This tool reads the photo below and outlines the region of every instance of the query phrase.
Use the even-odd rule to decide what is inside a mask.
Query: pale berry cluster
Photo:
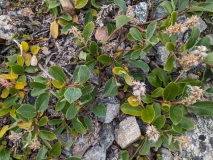
[[[13,141],[20,140],[18,139],[22,138],[23,134],[21,133],[16,133],[13,131],[11,131],[11,135],[8,136],[9,140]]]
[[[190,28],[195,26],[199,24],[199,19],[198,17],[193,15],[193,17],[192,15],[189,19],[188,17],[187,20],[183,23],[178,23],[180,24],[175,23],[174,25],[169,27],[166,29],[166,33],[168,33],[170,35],[174,34],[178,34],[183,33]]]
[[[33,139],[28,147],[34,151],[38,149],[39,149],[41,144],[40,143],[37,139]]]
[[[198,46],[196,50],[192,51],[191,53],[186,56],[183,56],[181,60],[181,64],[186,67],[194,67],[196,66],[206,58],[207,54],[206,51],[207,53],[207,48],[204,46]]]
[[[141,82],[133,81],[133,86],[134,84],[133,89],[133,94],[136,98],[137,96],[137,101],[141,101],[141,96],[144,96],[146,91],[145,85],[146,84],[142,82],[141,84]]]
[[[186,98],[182,100],[182,103],[187,106],[188,106],[197,102],[197,101],[201,101],[204,100],[203,94],[204,90],[197,86],[194,86],[188,85],[188,91],[187,89],[188,94],[188,98],[187,96]]]
[[[157,130],[155,126],[151,125],[152,126],[147,126],[146,134],[149,140],[155,142],[159,139],[160,136],[158,131]]]

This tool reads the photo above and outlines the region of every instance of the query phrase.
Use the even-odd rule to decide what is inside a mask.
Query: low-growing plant
[[[85,20],[85,26],[82,28],[74,23],[71,16],[66,15],[62,15],[57,22],[54,20],[50,27],[50,31],[53,37],[57,39],[58,33],[54,34],[56,29],[52,26],[59,24],[63,26],[61,33],[68,33],[73,35],[77,44],[81,47],[79,59],[85,61],[85,64],[77,66],[74,71],[71,78],[68,78],[66,74],[62,68],[58,66],[49,66],[49,73],[43,69],[42,65],[38,61],[39,46],[31,46],[30,53],[28,43],[24,41],[19,44],[20,50],[20,54],[15,54],[11,56],[7,56],[8,61],[5,66],[1,71],[6,73],[0,75],[0,83],[4,88],[1,93],[1,97],[3,100],[0,104],[0,116],[9,115],[12,123],[3,127],[0,132],[0,138],[5,137],[5,133],[9,130],[10,134],[8,138],[15,144],[21,141],[23,145],[23,154],[17,154],[15,150],[8,150],[6,141],[2,141],[0,153],[0,157],[4,156],[9,158],[11,153],[13,158],[20,159],[26,159],[33,151],[38,150],[36,160],[56,158],[60,156],[62,147],[70,147],[72,143],[62,146],[61,143],[56,141],[58,135],[65,130],[73,136],[80,134],[85,134],[93,130],[93,124],[88,115],[84,113],[84,110],[89,110],[97,116],[103,118],[106,114],[106,109],[104,104],[96,104],[94,101],[98,92],[102,90],[102,97],[115,96],[121,91],[128,95],[127,99],[123,99],[120,109],[125,114],[137,117],[147,126],[146,133],[140,140],[140,145],[131,158],[126,150],[121,155],[123,160],[133,159],[137,156],[138,160],[143,159],[149,152],[151,147],[159,148],[163,144],[172,151],[180,150],[182,145],[186,145],[189,143],[187,137],[180,136],[185,132],[194,129],[194,122],[186,116],[191,112],[198,116],[213,116],[213,102],[209,101],[205,98],[205,94],[213,94],[213,88],[204,89],[205,82],[212,72],[211,66],[213,65],[213,54],[210,50],[210,39],[207,37],[200,38],[199,19],[203,12],[212,12],[213,2],[209,0],[202,2],[182,0],[177,4],[177,0],[163,1],[161,5],[167,13],[166,17],[136,25],[132,25],[134,14],[129,12],[124,0],[115,0],[114,3],[119,6],[122,13],[116,17],[115,21],[107,24],[108,36],[106,42],[97,42],[91,40],[96,25],[91,18]],[[158,43],[161,43],[169,53],[166,63],[162,67],[151,69],[144,59],[149,50]],[[129,29],[123,41],[128,41],[132,44],[132,48],[128,50],[117,49],[108,55],[103,48],[110,47],[111,39],[123,26]],[[106,67],[112,67],[112,77],[109,78],[104,86],[98,86],[94,85],[89,82],[90,74],[94,69],[98,74]],[[186,78],[182,78],[182,75],[191,69],[196,67],[200,64],[205,64],[206,69],[201,79],[197,80]],[[51,119],[45,114],[46,110],[50,107],[49,103],[52,98],[58,99],[53,110],[62,113],[63,119]],[[58,15],[59,1],[54,1],[46,0],[49,10],[56,18]],[[191,34],[188,40],[184,42],[177,41],[177,35],[184,33],[186,30],[190,30]],[[32,81],[26,77],[27,73],[36,73],[41,70],[44,71],[47,77],[36,75]],[[31,96],[36,98],[35,104],[28,104],[25,100],[27,91],[30,91]],[[76,9],[82,9],[87,3],[87,1],[76,1]],[[130,70],[131,67],[141,70],[149,76],[146,77],[139,73],[132,73]],[[186,21],[181,23],[178,22],[178,16],[184,14],[188,15]],[[46,129],[45,125],[55,125],[57,129],[52,132]],[[98,10],[100,7],[92,0],[93,9]],[[153,87],[153,91],[147,91],[147,85],[148,83]],[[178,76],[174,78],[173,73],[177,72],[181,70]],[[66,160],[80,159],[76,157],[71,157]],[[141,28],[142,24],[146,29]],[[87,15],[85,18],[92,17]]]

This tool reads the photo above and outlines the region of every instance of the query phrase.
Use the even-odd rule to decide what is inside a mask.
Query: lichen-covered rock
[[[164,17],[166,14],[167,16],[167,14],[163,7],[159,5],[156,9],[155,12],[155,18],[158,19]]]
[[[206,23],[200,18],[199,20],[199,24],[197,26],[200,30],[200,32],[204,31],[207,27]]]
[[[170,53],[167,51],[165,46],[160,46],[159,48],[158,46],[157,55],[156,63],[160,65],[164,65],[165,64],[168,57]]]
[[[172,154],[168,149],[164,148],[160,148],[158,151],[159,155],[160,154],[162,158],[162,160],[174,160],[174,158]]]
[[[103,124],[100,132],[100,144],[104,149],[108,149],[110,147],[114,140],[114,129],[112,125],[110,124]]]
[[[16,28],[12,25],[10,24],[11,20],[9,16],[7,15],[1,15],[0,18],[0,39],[3,39],[8,40],[12,38],[15,32]]]
[[[105,160],[106,158],[106,150],[103,148],[99,146],[95,146],[93,147],[88,150],[87,151],[84,155],[82,159],[83,160]]]
[[[148,13],[148,4],[145,2],[142,2],[138,3],[138,4],[134,6],[134,10],[136,19],[139,20],[140,23],[143,23],[147,21]]]
[[[101,99],[97,100],[99,101],[98,103],[100,104],[101,103],[105,105],[106,109],[106,116],[102,118],[99,118],[99,122],[100,121],[104,123],[109,123],[118,115],[120,106],[120,101],[115,97],[108,97],[105,99]]]
[[[119,146],[123,149],[127,147],[134,142],[140,138],[141,134],[141,132],[138,124],[135,117],[131,116],[132,117],[127,117],[127,118],[120,122],[118,129],[115,129],[115,139]]]

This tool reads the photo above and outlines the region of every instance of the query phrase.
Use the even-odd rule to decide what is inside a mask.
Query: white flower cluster
[[[196,103],[197,101],[201,101],[204,100],[203,94],[204,90],[197,86],[194,86],[188,85],[189,90],[187,91],[188,93],[188,97],[186,97],[186,98],[182,100],[182,103],[186,105],[186,106]]]
[[[145,95],[146,90],[145,85],[146,84],[142,82],[142,83],[137,81],[133,81],[133,86],[134,84],[133,89],[133,95],[137,97],[137,101],[141,101],[141,96]]]
[[[199,19],[198,17],[193,15],[193,17],[192,15],[189,19],[188,17],[187,20],[183,23],[178,23],[180,24],[175,23],[174,25],[169,27],[166,29],[166,33],[170,34],[168,35],[174,34],[178,34],[183,33],[190,28],[199,24]]]
[[[9,135],[8,139],[9,137],[9,140],[13,141],[20,140],[18,139],[22,138],[23,134],[21,133],[16,133],[13,131],[11,131],[11,135]]]
[[[181,64],[184,66],[188,67],[193,66],[195,67],[196,66],[206,58],[207,54],[206,52],[208,51],[206,47],[204,46],[198,46],[196,50],[193,51],[189,54],[187,56],[183,56],[181,60]]]
[[[147,129],[146,133],[149,140],[152,140],[150,141],[156,142],[159,138],[160,137],[159,133],[156,128],[155,126],[151,125],[152,126],[148,126]]]

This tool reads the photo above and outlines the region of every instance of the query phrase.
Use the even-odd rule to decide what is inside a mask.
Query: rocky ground
[[[70,35],[64,35],[60,36],[56,39],[53,39],[50,34],[49,27],[50,23],[54,18],[52,14],[45,12],[45,5],[43,0],[32,2],[30,0],[14,1],[0,0],[0,61],[4,63],[6,55],[15,53],[13,49],[11,49],[17,45],[12,41],[7,42],[16,32],[20,35],[28,34],[35,39],[42,37],[44,38],[39,42],[41,47],[45,48],[40,55],[44,64],[61,66],[68,74],[73,71],[76,65],[70,65],[70,60],[78,54],[79,47],[74,44],[73,37]],[[129,151],[130,155],[134,154],[134,149],[131,144],[137,141],[140,136],[145,132],[146,125],[143,124],[134,117],[125,115],[119,110],[120,106],[120,102],[122,98],[118,96],[119,97],[109,97],[104,99],[100,97],[96,98],[96,103],[103,103],[107,109],[106,117],[102,118],[97,118],[92,115],[90,115],[93,120],[94,127],[92,132],[86,135],[73,138],[69,133],[64,132],[58,136],[58,140],[63,144],[69,142],[73,142],[72,148],[63,149],[63,155],[59,158],[63,159],[72,155],[80,157],[84,160],[121,160],[121,152],[125,149]],[[195,130],[185,133],[185,136],[190,137],[189,145],[178,152],[171,152],[163,146],[157,151],[150,152],[150,159],[155,159],[153,153],[159,153],[162,157],[163,160],[176,160],[181,159],[186,160],[190,158],[193,160],[211,160],[213,156],[213,119],[211,118],[197,117],[191,114],[191,118],[196,125]],[[142,23],[149,20],[161,18],[167,14],[159,4],[164,0],[142,1],[144,2],[127,0],[126,3],[130,5],[134,4],[135,12],[135,18],[139,20]],[[165,62],[169,54],[164,46],[157,45],[151,49],[146,58],[147,63],[151,66],[153,65],[153,61],[158,65],[162,66]],[[211,45],[213,45],[213,35],[211,31],[211,26],[208,26],[209,18],[203,17],[200,21],[199,27],[202,32],[203,36],[208,36],[211,40]],[[193,79],[200,79],[198,72],[203,72],[204,68],[200,65],[199,69],[189,71],[184,76]],[[94,84],[99,85],[97,74],[91,74],[90,81]],[[177,38],[179,39],[187,41],[190,34],[191,33],[185,33]],[[53,118],[58,117],[58,113],[54,113],[54,110],[49,109],[47,114],[48,114]],[[34,103],[35,99],[29,95],[28,100],[29,103]],[[122,43],[119,48],[127,49],[127,45]],[[185,15],[178,18],[180,22],[186,19]],[[150,3],[154,3],[155,8],[149,8]],[[39,43],[33,39],[30,43],[34,44]],[[106,74],[110,74],[110,69],[106,68]],[[211,82],[207,82],[206,86],[213,86]],[[102,76],[104,81],[106,81],[104,72]],[[0,126],[6,124],[5,119]],[[105,4],[101,0],[99,4]],[[53,131],[55,128],[51,128]]]

